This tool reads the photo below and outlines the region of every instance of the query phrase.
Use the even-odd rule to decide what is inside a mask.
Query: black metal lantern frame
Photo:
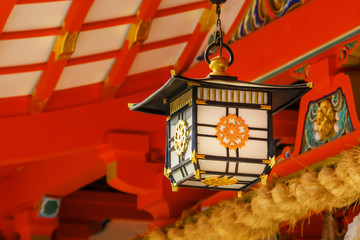
[[[296,101],[309,90],[310,84],[302,84],[286,86],[268,85],[238,81],[236,77],[216,76],[210,76],[204,79],[190,79],[176,74],[161,88],[142,102],[133,106],[131,110],[167,116],[167,147],[164,173],[170,180],[174,188],[178,186],[222,190],[242,191],[258,183],[261,179],[265,180],[272,167],[275,163],[272,127],[272,115]],[[230,114],[245,120],[243,124],[247,126],[249,135],[243,147],[214,145],[214,142],[219,142],[219,137],[214,133],[214,129],[218,127],[220,118]],[[177,139],[179,146],[174,145]],[[245,149],[251,143],[251,148]],[[210,148],[205,146],[211,144]],[[177,149],[180,153],[176,154]]]

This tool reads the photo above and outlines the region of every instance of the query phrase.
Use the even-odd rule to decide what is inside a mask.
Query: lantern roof
[[[295,102],[312,88],[312,83],[305,83],[290,85],[272,85],[241,81],[236,78],[238,77],[228,76],[222,76],[210,75],[203,79],[192,79],[179,75],[175,75],[170,78],[163,86],[141,102],[130,107],[131,110],[147,113],[162,115],[166,115],[169,107],[170,101],[173,98],[183,91],[193,86],[198,86],[212,88],[220,88],[237,90],[260,91],[272,91],[272,109],[274,114]]]

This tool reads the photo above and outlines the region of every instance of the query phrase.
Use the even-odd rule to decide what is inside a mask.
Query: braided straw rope
[[[146,236],[140,239],[157,240],[191,240],[195,239],[214,240],[226,239],[229,240],[255,240],[267,238],[277,233],[281,222],[289,222],[292,226],[298,221],[315,212],[319,212],[325,209],[330,209],[346,207],[357,201],[360,196],[360,146],[344,152],[336,164],[322,167],[319,171],[306,171],[299,177],[294,178],[286,182],[282,182],[281,179],[260,187],[254,190],[250,199],[242,198],[238,198],[227,200],[216,206],[212,207],[208,210],[189,217],[185,217],[173,225],[166,228],[153,230]]]

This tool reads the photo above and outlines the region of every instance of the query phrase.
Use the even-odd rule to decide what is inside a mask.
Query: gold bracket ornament
[[[187,125],[184,120],[179,120],[176,126],[175,134],[174,135],[175,149],[178,156],[180,156],[185,152],[187,141],[188,133],[187,129]]]
[[[139,46],[143,44],[144,41],[148,38],[150,27],[151,27],[152,19],[145,21],[142,19],[137,19],[137,21],[131,25],[130,29],[127,36],[128,43],[128,47],[129,49],[135,45]]]
[[[216,177],[210,177],[208,178],[203,179],[205,180],[201,180],[202,183],[207,185],[218,186],[224,186],[236,184],[238,181],[239,180],[235,178],[221,177],[222,178]]]
[[[267,185],[267,183],[268,175],[266,174],[262,174],[264,175],[260,175],[262,185]]]
[[[199,169],[198,169],[194,171],[195,178],[197,179],[201,179],[201,174]]]
[[[269,159],[267,160],[263,160],[262,162],[269,165],[271,169],[272,167],[273,169],[273,167],[276,163],[276,161],[275,156],[271,157],[269,155]]]
[[[312,89],[313,87],[313,82],[310,82],[306,83],[306,86]]]
[[[191,159],[192,163],[197,164],[198,162],[197,161],[197,157],[196,150],[193,150],[191,154]]]
[[[53,48],[53,52],[55,53],[55,61],[56,61],[64,59],[68,60],[71,56],[75,49],[76,43],[79,33],[80,32],[76,32],[72,34],[67,31],[62,30],[62,31],[63,32],[58,35]]]
[[[176,183],[173,183],[171,184],[172,188],[172,192],[178,192],[179,190],[179,189]]]
[[[194,165],[197,165],[198,163],[197,159],[199,158],[200,159],[205,159],[206,155],[198,155],[196,152],[196,150],[193,150],[191,154],[191,160]],[[201,171],[198,169],[194,171],[195,178],[197,179],[201,179],[201,174],[204,173],[205,173],[205,171]]]
[[[217,17],[216,12],[216,7],[214,4],[211,9],[204,9],[204,10],[200,18],[199,23],[201,26],[201,32],[207,31],[209,30],[215,25]]]
[[[171,169],[169,168],[164,168],[164,177],[165,175],[168,179],[171,173]]]
[[[263,110],[271,110],[271,105],[260,105],[260,109]]]
[[[197,98],[196,103],[196,104],[201,105],[206,105],[206,100],[198,100]]]

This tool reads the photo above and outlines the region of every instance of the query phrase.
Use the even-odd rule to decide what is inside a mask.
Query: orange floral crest
[[[235,150],[238,148],[242,148],[245,144],[246,141],[248,141],[249,135],[249,130],[247,125],[245,124],[243,119],[234,114],[230,114],[227,116],[225,116],[221,118],[219,123],[217,124],[216,131],[217,140],[219,140],[221,145],[231,150]]]

